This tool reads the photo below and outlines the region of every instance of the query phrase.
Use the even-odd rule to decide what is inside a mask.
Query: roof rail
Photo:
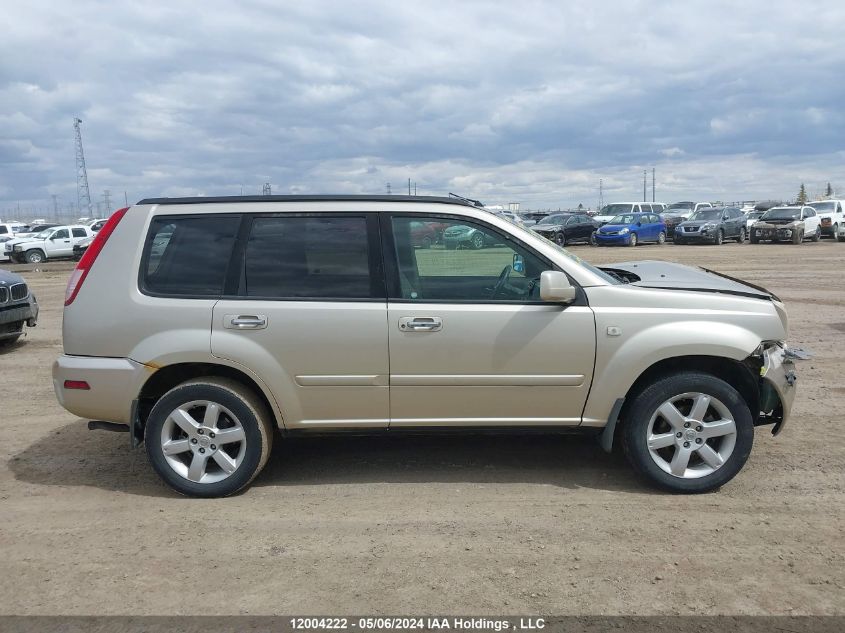
[[[136,205],[171,205],[230,203],[307,202],[338,202],[342,201],[355,202],[433,203],[451,204],[465,206],[481,206],[473,201],[459,197],[415,196],[389,195],[331,194],[307,195],[271,195],[225,196],[209,197],[147,198],[140,201]]]

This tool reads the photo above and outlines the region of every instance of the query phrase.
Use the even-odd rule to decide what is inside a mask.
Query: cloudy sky
[[[274,193],[384,193],[389,181],[395,193],[405,191],[410,177],[421,194],[460,193],[492,204],[518,201],[525,207],[595,206],[601,177],[606,201],[642,198],[642,170],[657,168],[657,200],[793,198],[803,181],[810,193],[821,191],[829,180],[845,195],[845,4],[840,1],[572,2],[361,2],[277,1],[131,2],[3,2],[3,32],[0,38],[0,218],[15,209],[51,208],[54,193],[62,207],[77,201],[72,119],[80,116],[93,201],[108,188],[118,200],[157,196],[258,193],[270,181]]]

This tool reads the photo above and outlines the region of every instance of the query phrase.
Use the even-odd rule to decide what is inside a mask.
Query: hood
[[[766,289],[732,277],[706,269],[661,261],[643,261],[639,262],[625,262],[602,268],[603,270],[619,274],[631,284],[646,287],[722,293],[765,299],[779,299]]]
[[[685,220],[679,223],[678,226],[703,226],[708,224],[717,225],[721,224],[721,219],[710,219],[708,220]]]
[[[770,219],[768,220],[758,220],[754,225],[759,228],[772,227],[778,227],[782,228],[786,227],[802,225],[802,220],[786,219]]]
[[[599,230],[603,232],[608,231],[618,231],[624,228],[629,228],[632,226],[628,224],[604,224]]]
[[[11,285],[26,282],[20,275],[4,270],[0,269],[0,284],[7,285]]]
[[[531,227],[533,231],[556,230],[563,228],[563,224],[545,224],[541,225],[535,225]]]

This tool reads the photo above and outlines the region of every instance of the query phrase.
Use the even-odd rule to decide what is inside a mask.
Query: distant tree
[[[829,181],[826,188],[825,195],[825,196],[829,198],[833,196],[833,190],[831,185]]]
[[[805,186],[802,182],[800,187],[798,195],[796,201],[799,204],[806,204],[807,200],[807,196]]]

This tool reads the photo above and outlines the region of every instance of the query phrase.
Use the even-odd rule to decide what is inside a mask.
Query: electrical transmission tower
[[[93,211],[93,207],[90,196],[87,172],[84,156],[80,126],[82,120],[75,117],[74,120],[76,161],[77,183],[78,209],[80,213],[84,213],[83,209],[87,209],[89,216]]]
[[[271,184],[268,182],[263,185],[262,195],[272,195],[271,192]]]

